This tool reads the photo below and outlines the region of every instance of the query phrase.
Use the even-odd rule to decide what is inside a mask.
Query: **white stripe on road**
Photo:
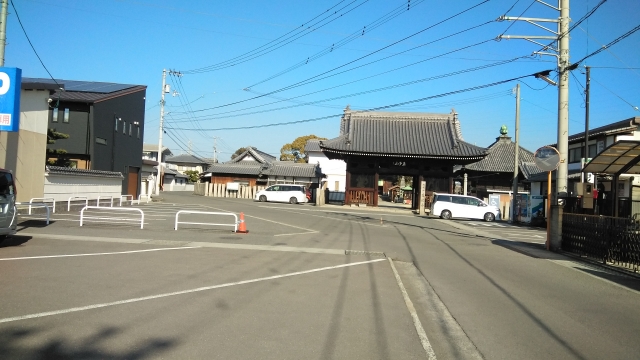
[[[128,254],[135,253],[148,252],[170,250],[176,250],[187,249],[200,248],[197,246],[191,246],[189,247],[163,248],[152,249],[138,250],[118,252],[93,253],[79,254],[52,255],[46,256],[19,257],[17,258],[0,258],[0,261],[16,260],[37,259],[53,258],[72,257],[92,256],[105,255]]]
[[[408,295],[408,294],[396,269],[391,258],[388,258],[388,260],[392,269],[398,285],[400,289],[406,305],[410,313],[415,327],[423,347],[426,352],[428,359],[432,360],[436,360],[436,356],[426,334],[418,316],[414,306]]]
[[[222,288],[238,285],[253,283],[306,274],[328,270],[384,261],[386,259],[377,259],[373,260],[352,263],[334,266],[325,267],[279,275],[222,284],[192,289],[161,294],[130,299],[106,303],[85,306],[53,311],[25,315],[0,319],[0,323],[5,323],[64,314],[107,307],[132,303],[137,302],[193,293]]]

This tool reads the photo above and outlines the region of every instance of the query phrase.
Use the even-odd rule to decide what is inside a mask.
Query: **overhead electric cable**
[[[639,30],[640,30],[640,25],[638,25],[624,34],[615,39],[609,43],[603,46],[597,50],[587,55],[581,59],[573,63],[571,66],[576,66],[585,60],[589,58],[598,54],[608,48],[609,48],[614,45],[621,41],[630,36]]]
[[[534,76],[538,73],[534,73],[513,78],[486,84],[439,94],[402,102],[398,103],[381,106],[359,111],[354,111],[351,113],[361,113],[381,110],[405,105],[437,98],[449,96],[466,92],[478,90],[495,86],[514,81],[528,77]],[[212,131],[235,130],[250,129],[280,126],[304,123],[317,121],[344,115],[341,113],[331,115],[302,120],[286,122],[268,124],[238,127],[216,128],[210,128],[202,129],[205,131]],[[175,130],[194,131],[200,131],[199,129],[183,128],[171,128]]]
[[[278,77],[292,71],[324,56],[359,38],[381,26],[405,12],[409,11],[410,8],[406,5],[402,4],[360,29],[348,35],[348,36],[337,42],[291,66],[267,78],[246,87],[250,88]],[[418,0],[411,4],[413,8],[426,0]]]
[[[63,87],[61,86],[51,74],[39,55],[29,37],[22,23],[16,8],[13,2],[13,0],[11,0],[11,5],[14,10],[14,12],[22,30],[29,44],[37,58],[54,83],[58,86],[59,90],[64,91]],[[4,44],[1,45],[4,46]]]
[[[185,74],[193,74],[214,71],[237,65],[264,55],[276,50],[327,25],[361,6],[370,0],[365,0],[359,5],[340,14],[337,14],[354,3],[363,0],[354,0],[331,14],[319,20],[315,23],[308,25],[304,24],[299,27],[257,48],[228,60],[212,65],[182,72]],[[309,22],[313,21],[345,1],[343,0],[337,4],[311,20]],[[322,24],[326,19],[329,22]],[[292,34],[298,32],[300,34]]]
[[[261,110],[245,113],[230,115],[217,116],[211,117],[211,115],[207,116],[195,117],[196,118],[206,118],[201,121],[208,120],[223,119],[235,117],[251,115],[281,110],[303,106],[312,105],[361,95],[383,91],[430,81],[449,77],[485,69],[510,63],[520,59],[518,58],[514,58],[512,59],[462,70],[438,75],[411,81],[373,89],[348,94],[314,101],[304,102],[299,104],[269,109]],[[192,117],[189,117],[186,121],[191,121]]]

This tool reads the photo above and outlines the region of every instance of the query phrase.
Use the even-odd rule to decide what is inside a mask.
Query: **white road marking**
[[[299,235],[312,234],[318,233],[318,231],[314,231],[310,232],[295,233],[279,234],[273,235],[274,237],[283,236]]]
[[[191,246],[189,247],[161,248],[153,249],[138,250],[117,252],[94,253],[76,254],[55,255],[43,256],[22,257],[14,258],[0,258],[0,261],[16,260],[37,259],[53,258],[74,257],[92,256],[107,255],[126,254],[137,253],[158,251],[171,250],[177,250],[198,248],[200,247],[196,246]]]
[[[324,212],[327,213],[338,213],[352,215],[364,215],[375,216],[379,215],[401,217],[416,217],[415,215],[399,214],[395,214],[388,212],[384,212],[384,210],[373,210],[370,212],[365,213],[348,210],[331,210],[321,209],[295,208],[296,211],[300,210],[301,211]],[[262,205],[256,207],[272,209],[293,210],[292,208],[288,207],[268,206]],[[412,209],[407,209],[406,209],[408,213]]]
[[[257,219],[286,226],[304,230],[307,232],[318,232],[318,231],[311,229],[301,227],[284,223],[272,220],[270,220],[262,218],[255,216],[245,214],[246,217],[254,218]],[[228,210],[213,207],[209,206],[205,206],[209,208],[217,210],[226,211]],[[281,234],[284,235],[288,235],[286,234]]]
[[[395,277],[403,297],[406,305],[410,313],[415,327],[423,347],[426,352],[428,359],[432,360],[436,360],[436,356],[434,351],[422,326],[414,306],[408,295],[408,294],[396,269],[391,258],[387,258],[393,271]]]
[[[285,274],[228,283],[192,289],[161,294],[104,303],[59,310],[38,313],[0,319],[0,323],[5,323],[57,315],[102,308],[150,300],[205,291],[233,286],[283,278],[346,267],[354,266],[382,261],[386,259],[376,259],[372,260],[352,263],[313,269]]]

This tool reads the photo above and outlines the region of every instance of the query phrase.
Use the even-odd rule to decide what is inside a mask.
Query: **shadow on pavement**
[[[0,352],[3,358],[12,359],[112,359],[140,359],[161,357],[162,353],[178,343],[174,340],[154,338],[129,346],[128,350],[120,351],[109,349],[108,343],[115,341],[115,337],[122,337],[123,330],[113,327],[106,327],[98,330],[93,334],[87,334],[81,339],[65,339],[63,335],[54,335],[48,334],[52,329],[41,329],[24,326],[13,326],[0,330]],[[39,337],[44,341],[38,341]]]
[[[27,242],[33,238],[30,236],[11,235],[13,236],[8,236],[4,241],[0,242],[0,248],[7,247],[18,246],[23,244]]]
[[[607,280],[624,287],[640,292],[640,279],[633,278],[629,276],[622,274],[618,274],[592,268],[575,267],[575,269],[599,278]]]
[[[55,221],[51,221],[48,225],[45,220],[24,220],[26,221],[19,222],[17,225],[17,232],[30,228],[43,228],[51,225],[55,223]]]

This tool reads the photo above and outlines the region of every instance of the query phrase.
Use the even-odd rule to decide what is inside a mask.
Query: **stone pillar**
[[[562,241],[562,227],[563,207],[560,205],[551,205],[551,209],[549,219],[551,227],[550,228],[550,242],[549,249],[552,251],[557,251],[561,249]]]

